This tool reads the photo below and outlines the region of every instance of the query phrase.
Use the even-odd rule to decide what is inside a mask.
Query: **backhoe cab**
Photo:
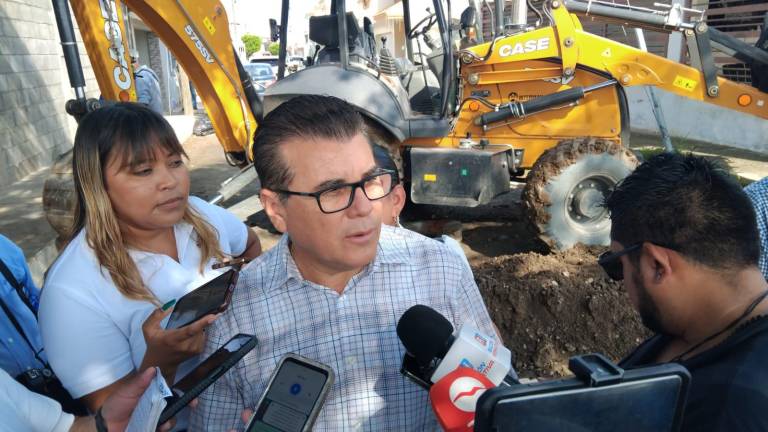
[[[281,40],[279,58],[278,81],[264,93],[264,112],[267,113],[286,100],[301,94],[327,94],[337,96],[357,106],[379,132],[392,138],[392,144],[416,137],[442,137],[449,133],[452,104],[457,84],[455,75],[456,63],[453,49],[444,49],[451,44],[452,30],[448,23],[443,2],[436,0],[428,11],[422,11],[417,22],[411,26],[411,3],[407,0],[391,7],[402,7],[404,31],[393,38],[375,41],[372,20],[368,17],[358,17],[346,10],[344,1],[333,1],[329,14],[309,17],[309,41],[318,48],[308,59],[308,68],[285,77],[286,52],[287,22],[278,24],[272,19],[270,25],[273,40]],[[396,57],[392,52],[392,46],[405,45],[404,56]],[[287,16],[288,1],[285,1],[283,16]]]

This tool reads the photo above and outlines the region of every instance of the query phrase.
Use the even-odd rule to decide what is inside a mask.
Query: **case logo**
[[[550,40],[549,36],[544,38],[528,40],[529,41],[515,43],[514,45],[510,44],[502,45],[499,49],[499,57],[506,57],[548,49],[550,45]]]
[[[120,89],[125,90],[129,89],[131,85],[131,78],[120,28],[117,13],[117,9],[114,0],[99,0],[99,4],[102,16],[104,19],[104,31],[107,39],[111,44],[108,50],[109,55],[116,63],[113,69],[113,77],[115,82]]]

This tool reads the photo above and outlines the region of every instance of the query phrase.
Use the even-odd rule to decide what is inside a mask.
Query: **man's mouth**
[[[354,243],[363,244],[368,242],[373,236],[375,232],[374,228],[367,230],[357,231],[347,236],[346,235],[346,239]]]

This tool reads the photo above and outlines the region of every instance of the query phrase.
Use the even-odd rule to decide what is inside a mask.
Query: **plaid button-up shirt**
[[[761,248],[761,252],[759,260],[759,267],[764,277],[768,280],[768,177],[748,185],[744,190],[747,194],[752,202],[756,214]]]
[[[239,416],[244,407],[254,408],[279,360],[285,353],[294,352],[331,366],[337,375],[314,429],[332,431],[370,430],[385,431],[412,431],[440,430],[430,407],[427,392],[404,378],[399,372],[404,351],[396,333],[396,325],[403,312],[415,304],[428,305],[444,315],[457,329],[465,322],[472,322],[487,335],[495,334],[483,301],[470,270],[457,255],[441,243],[404,229],[383,226],[375,260],[349,281],[342,294],[303,279],[290,254],[288,237],[284,236],[278,244],[243,270],[229,308],[209,330],[205,356],[209,355],[236,333],[254,334],[260,339],[257,347],[201,396],[199,406],[193,412],[192,430],[220,431],[243,426]]]

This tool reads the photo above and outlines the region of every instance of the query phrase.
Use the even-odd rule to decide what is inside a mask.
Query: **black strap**
[[[98,432],[109,432],[108,429],[105,419],[103,417],[102,411],[102,407],[100,407],[97,411],[95,415],[95,427],[97,431]]]
[[[47,367],[47,363],[39,356],[39,353],[42,352],[42,348],[38,351],[31,342],[24,331],[14,315],[1,296],[0,298],[0,306],[11,322],[17,331],[28,345],[34,356],[43,366]]]
[[[24,291],[20,283],[14,276],[6,265],[0,257],[0,273],[2,273],[6,279],[14,288],[24,304],[28,307],[35,317],[37,317],[37,312],[32,305],[28,297]]]

